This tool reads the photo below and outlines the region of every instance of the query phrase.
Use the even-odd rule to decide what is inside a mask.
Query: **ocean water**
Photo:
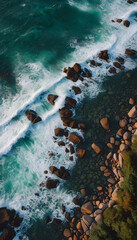
[[[76,190],[65,188],[63,180],[56,189],[50,190],[40,188],[39,185],[45,178],[44,170],[48,170],[50,165],[55,165],[56,167],[65,166],[71,172],[75,165],[77,160],[75,156],[73,162],[69,161],[69,154],[65,153],[65,149],[57,145],[53,138],[55,127],[62,127],[62,123],[59,117],[58,109],[62,107],[66,96],[74,96],[79,103],[87,95],[91,98],[95,98],[102,90],[102,83],[108,74],[108,68],[117,55],[124,56],[125,48],[130,47],[137,50],[137,18],[134,16],[137,11],[137,3],[129,5],[125,0],[117,1],[119,0],[80,0],[49,0],[30,1],[32,0],[16,1],[2,0],[0,8],[0,107],[0,202],[0,206],[5,206],[16,209],[24,219],[22,226],[20,230],[26,240],[27,237],[24,232],[30,224],[43,219],[47,215],[64,219],[61,210],[62,203],[66,206],[68,211],[73,210],[72,198],[76,195]],[[75,96],[69,90],[75,84],[66,79],[62,69],[67,66],[71,66],[76,62],[81,63],[82,67],[86,67],[92,70],[93,77],[93,83],[86,89],[79,80],[75,85],[81,86],[82,92],[81,96]],[[110,63],[103,62],[100,68],[91,68],[88,64],[88,59],[96,58],[97,52],[105,49],[109,49]],[[25,110],[29,108],[35,110],[42,118],[43,121],[33,126],[28,120],[25,115]],[[125,71],[135,68],[137,64],[136,59],[130,58],[125,58]],[[123,24],[114,23],[110,20],[117,18],[128,19],[131,23],[129,28],[124,27]],[[59,96],[54,106],[49,105],[47,97],[50,92]],[[54,152],[54,158],[47,155],[50,151]],[[26,206],[26,211],[21,211],[21,206]],[[47,177],[52,177],[48,171]],[[39,197],[35,196],[35,193],[39,193]]]

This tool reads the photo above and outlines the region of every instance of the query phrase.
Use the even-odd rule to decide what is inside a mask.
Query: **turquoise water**
[[[69,95],[75,97],[69,90],[72,87],[73,83],[65,79],[62,71],[63,67],[71,65],[76,61],[82,63],[82,66],[89,67],[86,62],[89,58],[94,57],[100,49],[110,48],[110,60],[113,60],[117,54],[123,55],[126,46],[136,47],[136,21],[134,18],[134,14],[137,9],[136,3],[130,6],[124,1],[90,0],[77,1],[75,0],[51,1],[45,0],[33,1],[29,0],[19,1],[14,1],[2,0],[0,8],[0,107],[0,117],[1,115],[0,127],[0,206],[6,206],[10,208],[15,208],[24,218],[24,222],[22,225],[26,230],[29,224],[38,220],[42,219],[48,214],[52,217],[64,218],[61,212],[61,204],[64,203],[69,211],[73,208],[72,199],[76,194],[77,188],[64,188],[62,181],[58,188],[50,191],[39,187],[40,183],[45,180],[44,170],[48,170],[51,165],[59,167],[63,165],[71,171],[74,167],[76,163],[75,155],[73,162],[69,161],[69,154],[65,153],[64,148],[59,148],[57,144],[53,139],[54,131],[54,127],[63,127],[57,110],[63,106],[65,97]],[[77,101],[81,100],[87,95],[91,98],[95,97],[103,90],[101,84],[108,72],[108,64],[104,62],[101,68],[92,69],[93,74],[94,84],[87,89],[82,88],[82,92],[81,96],[76,97]],[[29,122],[25,115],[25,110],[29,108],[35,110],[42,118],[42,122],[34,126]],[[122,25],[114,24],[110,21],[120,16],[131,19],[131,26],[128,30]],[[47,100],[48,93],[56,93],[59,97],[56,102],[55,106],[51,106]],[[125,70],[136,68],[136,61],[131,59],[125,59]],[[56,154],[51,158],[47,152],[52,151]],[[21,211],[21,206],[26,206],[26,211]],[[35,196],[35,193],[39,193],[39,197]],[[51,177],[50,172],[46,176]],[[82,84],[77,81],[76,85]]]

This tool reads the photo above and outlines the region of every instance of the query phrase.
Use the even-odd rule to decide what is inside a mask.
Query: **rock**
[[[115,179],[113,178],[109,178],[107,181],[112,184],[115,184]]]
[[[123,64],[124,62],[124,58],[120,57],[117,57],[116,59],[119,63]]]
[[[65,102],[73,108],[75,107],[77,102],[76,101],[76,100],[70,97],[66,97]]]
[[[126,1],[130,4],[133,4],[133,1],[130,0]]]
[[[121,64],[117,62],[113,62],[113,64],[116,68],[121,69]]]
[[[0,208],[0,228],[4,228],[2,227],[7,226],[5,225],[9,222],[10,218],[9,210],[6,208]]]
[[[113,145],[111,143],[107,143],[107,147],[111,149],[113,149]]]
[[[97,223],[97,224],[101,223],[103,219],[102,214],[98,214],[95,218],[95,220]]]
[[[121,23],[122,21],[122,19],[116,19],[116,22]]]
[[[82,199],[77,197],[73,198],[72,202],[76,205],[81,206],[82,202]]]
[[[85,234],[88,229],[88,227],[82,219],[81,222],[82,228],[84,232]]]
[[[70,156],[69,159],[71,161],[73,161],[73,156]]]
[[[131,49],[127,49],[125,50],[125,54],[126,54],[130,56],[135,56],[136,52],[135,50]]]
[[[58,97],[58,95],[50,94],[48,96],[48,100],[51,105],[54,105],[55,103],[55,101]]]
[[[74,72],[81,73],[82,69],[81,71],[81,67],[80,64],[76,63],[75,63],[73,67],[73,69],[76,71]]]
[[[73,86],[72,87],[72,88],[75,93],[75,95],[81,94],[81,89],[79,87]]]
[[[70,213],[68,212],[65,213],[65,217],[69,222],[70,220]]]
[[[54,130],[55,136],[63,136],[64,134],[64,129],[60,128],[57,128]]]
[[[119,165],[121,169],[123,165],[123,159],[121,153],[119,153]]]
[[[51,222],[51,220],[49,216],[46,216],[45,223],[46,224],[50,222]]]
[[[85,215],[86,214],[91,214],[93,211],[93,204],[92,206],[91,202],[86,202],[88,203],[83,204],[81,208],[81,212]]]
[[[100,203],[99,206],[99,210],[100,208],[103,212],[108,206],[108,204],[106,203]]]
[[[134,102],[133,98],[130,98],[129,100],[129,104],[132,105],[134,104]]]
[[[67,74],[66,78],[73,81],[74,82],[76,82],[78,80],[79,76],[80,76],[78,72],[75,71],[73,67],[71,69],[70,66],[67,70],[66,74]]]
[[[90,62],[89,63],[94,66],[95,66],[95,61],[94,60],[90,60]]]
[[[101,171],[105,171],[106,169],[106,167],[105,166],[101,166],[100,169]]]
[[[75,133],[70,133],[69,137],[69,141],[73,143],[74,144],[78,144],[82,142],[82,140],[80,136],[79,136]]]
[[[109,154],[108,152],[107,159],[110,159],[112,156],[112,152],[110,152]]]
[[[65,143],[63,141],[59,141],[58,144],[58,146],[65,146]]]
[[[73,114],[72,111],[65,107],[61,109],[59,109],[59,113],[61,117],[66,118],[71,118]]]
[[[56,176],[60,178],[65,180],[66,179],[70,176],[69,172],[64,168],[66,167],[61,166],[60,169],[57,168],[53,166],[52,166],[49,168],[52,174],[54,173]]]
[[[130,22],[128,20],[124,20],[126,21],[123,21],[123,25],[127,27],[131,26],[130,25]]]
[[[110,200],[108,204],[108,208],[112,208],[115,204],[115,201],[114,200]]]
[[[75,150],[74,152],[74,148],[72,144],[69,144],[70,149],[70,153],[73,154],[74,154]]]
[[[61,119],[63,123],[63,125],[71,128],[77,128],[77,121],[72,119],[66,118],[62,117],[64,118],[61,117]]]
[[[73,237],[73,240],[78,240],[77,236],[75,234]]]
[[[102,189],[102,186],[98,186],[97,189],[98,191],[102,191],[103,187]]]
[[[78,128],[82,130],[86,130],[86,125],[82,123],[79,123],[78,126]]]
[[[87,194],[85,189],[83,187],[80,191],[83,196],[86,196]]]
[[[82,218],[82,221],[88,226],[86,227],[90,227],[90,226],[93,221],[93,218],[86,214],[86,216],[85,214]]]
[[[96,227],[97,223],[95,221],[91,224],[90,229],[94,229]]]
[[[90,78],[92,75],[90,71],[86,68],[84,68],[85,73],[85,77]]]
[[[83,158],[85,154],[85,149],[76,149],[77,156],[81,158]]]
[[[16,234],[14,229],[10,227],[6,228],[4,228],[2,234],[0,236],[0,240],[10,240],[14,239],[14,238]]]
[[[78,222],[76,226],[77,229],[80,230],[82,228],[81,223],[82,222]]]
[[[119,177],[118,172],[116,168],[114,168],[113,172],[118,179]]]
[[[100,120],[100,123],[105,130],[109,130],[109,121],[107,117],[103,118]]]
[[[136,118],[137,116],[137,105],[136,105],[134,106],[133,106],[131,110],[128,112],[128,116],[131,118]]]
[[[18,213],[13,220],[11,222],[11,226],[15,227],[15,228],[20,226],[20,225],[23,220],[23,218],[19,217]]]
[[[72,235],[69,229],[65,229],[63,235],[67,238],[71,237]]]
[[[124,133],[124,132],[122,128],[118,130],[117,133],[118,136],[122,137]]]
[[[131,137],[131,133],[127,131],[127,133],[126,131],[123,135],[123,139],[126,140],[130,139]]]
[[[101,209],[97,209],[94,213],[94,217],[95,217],[100,214],[102,214],[102,210]]]
[[[30,109],[28,109],[25,113],[25,114],[27,117],[32,123],[33,124],[37,123],[38,122],[43,120],[38,116],[36,112]]]
[[[49,189],[56,188],[58,183],[60,182],[57,180],[48,179],[46,182],[46,188]]]
[[[60,219],[56,218],[54,218],[53,221],[54,224],[57,225],[57,226],[61,224],[62,222]]]
[[[115,74],[116,73],[116,69],[114,67],[110,67],[108,71],[110,72],[108,73]]]
[[[125,119],[123,119],[119,121],[119,124],[121,128],[124,128],[127,124],[127,120]]]
[[[114,137],[110,137],[110,142],[111,144],[115,144],[115,138]]]
[[[121,144],[120,146],[120,150],[121,152],[125,152],[128,148],[129,147],[125,144]]]
[[[101,60],[106,60],[106,62],[109,58],[108,54],[108,50],[103,50],[105,51],[101,51],[98,56],[98,58],[103,59]]]
[[[94,142],[91,146],[94,151],[98,154],[102,151],[101,150]]]

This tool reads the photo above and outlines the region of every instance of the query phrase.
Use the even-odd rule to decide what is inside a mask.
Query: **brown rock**
[[[120,150],[121,152],[125,152],[128,148],[129,147],[125,144],[121,144],[120,146]]]
[[[100,169],[101,171],[105,171],[106,169],[106,167],[105,166],[101,166]]]
[[[120,57],[117,57],[116,59],[119,63],[123,64],[124,62],[124,58]]]
[[[82,69],[81,71],[81,67],[80,64],[76,63],[75,63],[73,67],[73,69],[76,71],[74,72],[81,73]]]
[[[81,227],[81,222],[78,222],[76,226],[77,229],[80,230],[81,230],[82,226]]]
[[[79,136],[75,133],[70,133],[69,137],[69,141],[73,143],[74,144],[78,144],[82,142],[82,140],[80,136]]]
[[[116,69],[114,67],[110,67],[108,71],[110,72],[108,73],[115,74],[116,73]]]
[[[34,124],[40,121],[42,121],[42,119],[38,116],[36,112],[30,109],[26,111],[25,114],[30,121]]]
[[[73,161],[73,156],[70,156],[69,159],[71,161]]]
[[[107,181],[112,184],[115,184],[115,179],[113,178],[109,178]]]
[[[61,166],[60,169],[57,168],[53,166],[49,166],[51,167],[49,168],[52,174],[54,173],[55,175],[62,179],[66,179],[70,176],[69,172],[64,168],[66,167]]]
[[[126,54],[130,56],[135,56],[136,52],[135,50],[131,49],[127,49],[125,50],[125,54]]]
[[[90,78],[92,75],[90,71],[86,68],[84,68],[85,73],[85,77]]]
[[[77,156],[81,158],[83,158],[85,154],[85,149],[77,149],[76,152],[77,152]]]
[[[56,188],[58,183],[60,182],[57,180],[48,179],[46,182],[46,188],[49,189]]]
[[[61,119],[63,123],[63,125],[71,128],[77,128],[78,124],[77,126],[77,121],[72,119],[61,117]]]
[[[79,123],[78,126],[78,128],[82,130],[86,130],[86,125],[82,123]]]
[[[72,144],[69,144],[70,149],[70,153],[73,154],[74,154],[75,150],[74,152],[74,148]]]
[[[76,100],[70,97],[66,97],[65,102],[73,108],[75,107],[77,102],[76,101]]]
[[[4,226],[3,227],[5,226],[3,225],[5,225],[9,222],[10,218],[9,212],[8,209],[4,208],[0,208],[0,227]]]
[[[58,146],[65,146],[65,143],[63,141],[59,141],[58,144]]]
[[[109,130],[109,121],[107,117],[103,118],[100,120],[100,123],[105,130]]]
[[[11,224],[11,226],[15,227],[15,228],[20,226],[20,225],[23,220],[23,218],[19,217],[18,213],[15,218],[14,217],[14,221],[13,219],[10,224]]]
[[[103,219],[102,214],[98,214],[95,218],[95,220],[97,223],[97,224],[101,223]]]
[[[65,217],[69,222],[70,220],[70,213],[68,212],[65,213]]]
[[[137,116],[137,106],[135,106],[137,105],[133,106],[131,110],[128,112],[128,116],[131,118],[136,118]]]
[[[0,235],[0,239],[3,240],[10,240],[14,239],[14,238],[16,234],[14,229],[10,227],[8,228],[4,228],[2,234]]]
[[[113,62],[113,64],[115,67],[120,69],[121,68],[121,64],[117,62]]]
[[[124,128],[127,124],[127,120],[125,119],[123,119],[119,121],[119,124],[121,128]]]
[[[76,82],[77,81],[79,77],[79,73],[78,73],[73,69],[75,68],[70,68],[70,66],[67,70],[66,74],[67,74],[66,78],[73,81],[74,82]]]
[[[61,109],[59,109],[59,113],[61,117],[65,118],[69,118],[72,117],[73,114],[72,111],[65,107]]]
[[[75,95],[81,94],[81,89],[79,87],[73,86],[72,87],[72,88],[75,93]]]
[[[124,132],[123,129],[120,128],[117,132],[118,137],[119,136],[123,136]]]
[[[64,129],[60,128],[57,128],[54,130],[55,136],[63,136],[64,134]]]
[[[59,97],[58,96],[53,94],[49,94],[48,96],[48,100],[51,105],[54,105],[55,104],[55,100]]]
[[[98,154],[102,151],[101,150],[94,142],[91,146],[94,151]]]
[[[109,58],[108,54],[108,50],[103,50],[105,51],[101,51],[98,56],[98,58],[102,59],[107,61]]]
[[[53,221],[54,224],[57,225],[57,226],[61,224],[62,222],[60,219],[56,218],[54,218]]]
[[[133,98],[130,98],[129,100],[129,104],[132,105],[134,104],[134,102]]]
[[[65,207],[62,203],[61,209],[62,207],[62,212],[64,215],[65,211]]]
[[[102,191],[103,187],[102,189],[102,186],[98,186],[97,189],[98,191]]]
[[[130,22],[128,20],[124,20],[126,21],[123,21],[123,25],[127,27],[131,26],[130,25]]]
[[[107,143],[107,147],[111,149],[113,149],[113,145],[111,143]]]
[[[90,64],[94,66],[95,66],[95,61],[94,60],[90,60]]]
[[[80,191],[83,196],[86,196],[87,194],[85,189],[83,187]]]
[[[116,22],[121,23],[122,21],[122,19],[116,19]]]
[[[93,211],[93,204],[92,206],[91,202],[86,202],[88,203],[83,204],[81,208],[81,212],[85,215],[86,214],[91,214]]]

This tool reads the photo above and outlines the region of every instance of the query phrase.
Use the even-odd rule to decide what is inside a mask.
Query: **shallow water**
[[[134,14],[137,10],[137,4],[129,5],[124,1],[102,1],[96,0],[80,1],[67,0],[57,1],[33,1],[27,0],[19,2],[15,1],[2,1],[0,9],[1,16],[0,25],[0,34],[1,38],[0,45],[0,114],[1,118],[0,125],[0,205],[16,209],[25,219],[22,225],[26,229],[30,223],[41,220],[48,214],[52,217],[64,218],[61,212],[61,204],[64,203],[68,210],[73,209],[72,199],[84,184],[84,179],[89,180],[89,193],[95,188],[99,172],[97,172],[95,178],[92,178],[87,165],[88,161],[78,161],[75,166],[76,158],[73,162],[69,161],[69,155],[65,153],[65,149],[58,147],[57,143],[53,141],[54,127],[63,127],[57,110],[63,106],[65,97],[69,95],[75,97],[79,103],[85,97],[84,104],[89,102],[89,99],[94,99],[94,104],[97,108],[102,101],[98,94],[105,91],[105,78],[108,74],[108,68],[112,63],[103,63],[101,68],[92,68],[93,78],[93,84],[89,84],[89,88],[85,88],[83,84],[79,81],[75,84],[81,86],[82,92],[81,96],[73,96],[73,92],[69,91],[74,83],[65,79],[61,69],[65,66],[71,65],[76,61],[81,62],[83,67],[88,67],[87,60],[92,57],[101,49],[108,48],[110,55],[110,61],[114,61],[115,57],[119,55],[123,56],[126,47],[132,47],[136,49],[137,38],[136,31],[137,21]],[[39,188],[39,183],[45,179],[44,170],[48,170],[50,165],[54,165],[58,167],[63,165],[72,172],[72,178],[66,185],[62,180],[60,185],[55,189],[51,191]],[[32,126],[25,116],[25,110],[29,108],[35,110],[42,118],[42,122],[34,126]],[[121,16],[126,19],[127,18],[132,22],[129,30],[122,25],[112,23],[111,20]],[[91,109],[87,103],[84,107],[90,117],[85,116],[85,110],[77,113],[78,118],[83,121],[92,119]],[[125,71],[136,68],[136,59],[125,58]],[[47,100],[48,93],[56,93],[59,97],[56,102],[55,106],[51,106]],[[86,142],[88,142],[88,150],[90,150],[90,142],[92,138],[92,130],[86,134]],[[113,84],[113,78],[110,78],[110,90],[107,91],[114,92],[118,85]],[[49,150],[55,153],[54,157],[50,158],[48,154]],[[93,153],[93,159],[90,163],[91,169],[95,164]],[[102,104],[100,107],[101,114],[105,113],[106,108],[102,109]],[[26,207],[27,211],[21,211],[21,205]],[[81,167],[85,169],[85,175],[81,174]],[[94,114],[95,122],[97,120],[98,115]],[[39,197],[34,196],[36,192],[39,193]],[[78,166],[79,172],[74,174]],[[86,158],[91,157],[88,152]],[[112,99],[113,106],[116,102]],[[37,239],[42,239],[38,234]],[[46,176],[51,177],[50,172]],[[50,230],[44,230],[45,234]],[[30,233],[29,238],[33,239]],[[111,110],[111,105],[107,108]],[[107,94],[108,98],[112,95]],[[88,126],[91,124],[87,122]]]

